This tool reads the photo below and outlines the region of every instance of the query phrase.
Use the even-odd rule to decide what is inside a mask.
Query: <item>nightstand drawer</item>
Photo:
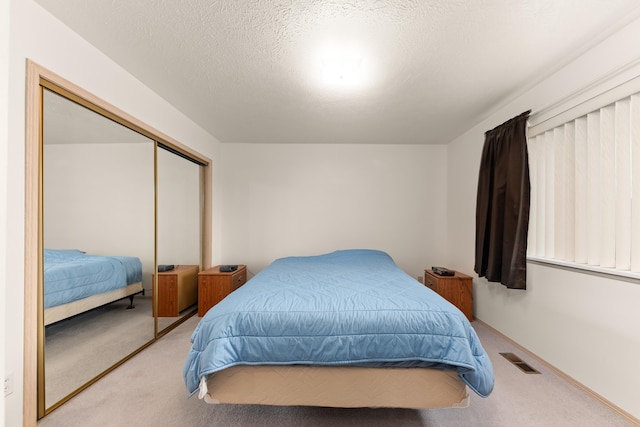
[[[158,273],[157,282],[157,301],[158,317],[175,317],[179,316],[180,312],[197,303],[197,281],[199,265],[178,265],[172,270]],[[155,302],[152,305],[152,312],[154,312]],[[152,275],[152,281],[155,281],[155,275]],[[156,298],[156,294],[153,294],[154,302]]]
[[[244,268],[239,271],[235,271],[237,272],[232,276],[232,284],[233,282],[232,290],[234,290],[238,288],[243,285],[246,281],[246,268]]]
[[[198,316],[204,316],[208,310],[245,283],[247,279],[247,271],[245,265],[238,265],[237,271],[231,272],[219,272],[220,265],[198,273]]]
[[[424,271],[424,285],[428,287],[450,302],[463,312],[469,321],[473,321],[473,304],[472,287],[473,289],[472,277],[456,271],[454,276],[439,276],[429,269]]]
[[[433,279],[430,275],[426,274],[424,276],[424,285],[426,286],[435,292],[437,292],[437,281],[433,280]]]

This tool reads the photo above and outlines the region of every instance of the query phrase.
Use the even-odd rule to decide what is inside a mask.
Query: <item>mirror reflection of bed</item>
[[[69,393],[69,387],[78,384],[83,384],[100,374],[104,368],[117,363],[123,356],[136,350],[141,344],[141,339],[149,338],[149,316],[150,298],[143,296],[141,261],[135,257],[96,257],[74,250],[57,250],[45,249],[45,296],[44,300],[46,377],[46,401],[52,403],[59,401]],[[48,289],[52,295],[60,295],[56,302],[47,296]],[[147,330],[143,337],[138,333]],[[83,295],[77,290],[84,290]]]
[[[154,141],[50,91],[44,90],[43,173],[44,299],[45,348],[44,353],[44,394],[46,407],[50,407],[152,339],[155,333],[151,312],[151,277],[154,267]]]

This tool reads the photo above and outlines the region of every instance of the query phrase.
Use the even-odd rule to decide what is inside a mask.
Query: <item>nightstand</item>
[[[208,310],[246,282],[247,271],[245,265],[238,265],[237,271],[229,272],[220,272],[219,266],[214,267],[203,271],[198,274],[198,316],[204,316]]]
[[[454,276],[441,276],[436,274],[430,269],[424,271],[424,285],[431,289],[453,304],[464,313],[469,321],[473,321],[472,277],[456,271]]]
[[[196,303],[197,299],[197,277],[199,269],[199,265],[177,265],[174,269],[167,271],[158,273],[157,297],[158,313],[158,317],[178,317],[181,311]],[[152,303],[152,312],[156,304]],[[151,280],[155,280],[154,274]]]

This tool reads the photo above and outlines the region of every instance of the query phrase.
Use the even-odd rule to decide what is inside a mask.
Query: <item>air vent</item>
[[[540,374],[540,372],[535,369],[521,359],[513,353],[499,353],[504,357],[510,362],[516,366],[526,374]]]

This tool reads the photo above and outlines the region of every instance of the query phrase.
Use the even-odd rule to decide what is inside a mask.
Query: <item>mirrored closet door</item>
[[[178,320],[197,311],[197,276],[202,267],[202,204],[203,194],[202,187],[203,169],[200,163],[160,144],[157,150],[157,255],[159,269],[157,290],[158,330],[162,331],[172,326]]]
[[[211,251],[211,179],[210,160],[34,63],[28,61],[27,104],[25,268],[25,419],[41,418],[120,365],[197,311],[197,272],[210,267]],[[174,287],[158,287],[169,270],[158,272],[158,264],[167,267],[181,279]]]
[[[154,338],[154,321],[151,314],[152,274],[154,270],[154,141],[50,90],[43,89],[43,213],[44,273],[43,277],[44,331],[44,389],[45,408],[52,406]]]

